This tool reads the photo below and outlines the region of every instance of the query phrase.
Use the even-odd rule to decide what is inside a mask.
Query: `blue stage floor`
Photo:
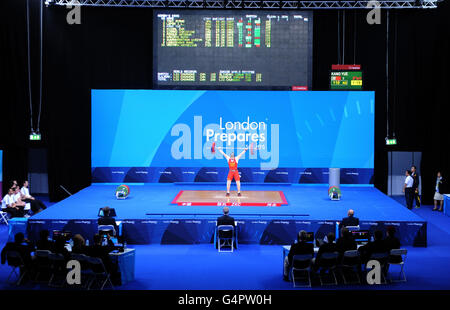
[[[172,205],[171,202],[180,190],[224,190],[225,184],[161,184],[131,185],[130,196],[124,200],[117,200],[114,195],[117,184],[93,185],[58,203],[28,220],[27,229],[30,239],[36,239],[41,229],[56,230],[65,230],[81,234],[90,238],[97,232],[98,209],[107,205],[116,209],[117,219],[122,221],[122,233],[129,244],[192,244],[213,242],[217,218],[222,212],[222,206],[184,206]],[[354,209],[356,216],[360,218],[360,228],[372,232],[376,230],[386,231],[387,226],[396,226],[399,237],[404,245],[427,246],[427,225],[425,221],[399,203],[372,187],[342,187],[342,200],[332,202],[327,195],[328,186],[282,185],[278,184],[258,185],[243,184],[243,195],[246,190],[260,190],[283,191],[288,203],[280,207],[232,206],[230,212],[237,222],[238,226],[239,242],[249,244],[289,244],[295,239],[299,230],[314,232],[316,238],[322,238],[330,232],[337,234],[337,224],[347,213],[347,209]]]
[[[372,187],[342,187],[342,199],[338,201],[330,201],[327,195],[327,186],[283,185],[251,185],[243,184],[242,190],[278,190],[283,191],[288,202],[288,206],[274,207],[231,206],[231,215],[237,218],[252,218],[256,216],[267,216],[273,218],[292,218],[304,220],[341,220],[346,214],[348,209],[354,209],[357,217],[364,221],[396,221],[423,222],[423,219],[419,217],[399,203]],[[33,220],[53,219],[51,220],[96,219],[100,207],[108,206],[116,209],[117,220],[136,219],[146,219],[158,217],[181,218],[204,217],[211,218],[221,214],[222,207],[216,206],[179,206],[170,204],[173,199],[180,190],[223,190],[225,185],[195,185],[161,184],[131,185],[130,196],[124,200],[117,200],[114,196],[116,185],[95,184],[56,204],[44,211],[32,217]],[[145,215],[150,212],[154,215]]]

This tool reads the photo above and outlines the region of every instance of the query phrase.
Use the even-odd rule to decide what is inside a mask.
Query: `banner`
[[[328,183],[328,168],[342,168],[342,184],[372,184],[374,153],[374,92],[327,91],[321,92],[310,91],[302,92],[280,91],[197,91],[155,90],[92,90],[92,164],[93,182],[193,182],[224,181],[227,170],[227,162],[217,148],[222,147],[225,153],[239,155],[246,147],[254,149],[243,154],[239,162],[239,170],[245,182]],[[216,146],[216,152],[211,152],[213,142]]]

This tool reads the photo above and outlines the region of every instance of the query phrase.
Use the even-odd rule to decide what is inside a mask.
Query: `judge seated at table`
[[[110,208],[107,206],[102,209],[103,211],[103,216],[98,218],[98,225],[112,225],[114,228],[116,237],[117,236],[119,236],[119,232],[117,224],[114,218],[114,217],[111,216]]]
[[[355,217],[354,214],[354,210],[350,209],[349,208],[347,215],[347,217],[343,218],[340,224],[339,225],[339,230],[340,230],[344,227],[359,226],[359,218]]]
[[[292,244],[289,253],[285,259],[284,264],[284,280],[288,281],[289,279],[288,275],[289,271],[289,270],[292,266],[293,258],[296,255],[301,255],[310,254],[312,259],[314,252],[314,246],[312,243],[308,243],[307,240],[307,235],[306,231],[302,230],[298,233],[297,240],[297,242]]]
[[[229,216],[229,209],[228,207],[224,207],[223,210],[223,215],[217,218],[217,226],[226,225],[230,225],[234,227],[235,225],[235,220],[233,217]]]

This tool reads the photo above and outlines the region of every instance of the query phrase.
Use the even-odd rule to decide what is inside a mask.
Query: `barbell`
[[[249,149],[251,154],[253,155],[255,150],[260,149],[261,149],[261,146],[255,146],[252,142],[248,148]],[[211,148],[211,152],[214,154],[216,150],[216,144],[217,143],[213,142]],[[222,147],[222,149],[241,149],[245,149],[247,148],[241,147]]]

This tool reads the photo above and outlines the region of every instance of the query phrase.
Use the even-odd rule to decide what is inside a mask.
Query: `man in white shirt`
[[[26,179],[23,183],[23,187],[21,188],[22,200],[23,201],[27,203],[30,203],[33,213],[37,213],[45,209],[46,209],[46,207],[44,203],[30,195],[28,187],[29,187],[29,183]]]
[[[414,186],[414,180],[411,176],[411,171],[407,170],[406,171],[405,173],[406,177],[405,182],[403,188],[403,192],[405,193],[405,197],[407,208],[411,210],[413,206],[414,194],[414,189],[413,184]]]
[[[24,209],[19,206],[17,206],[14,200],[14,189],[10,188],[7,195],[3,198],[2,203],[2,210],[4,207],[4,211],[6,211],[10,216],[10,218],[19,217],[23,217],[24,213],[23,214],[23,210]]]
[[[23,210],[26,206],[26,202],[22,201],[22,194],[21,194],[19,186],[15,186],[17,187],[13,188],[13,199],[16,206]]]

